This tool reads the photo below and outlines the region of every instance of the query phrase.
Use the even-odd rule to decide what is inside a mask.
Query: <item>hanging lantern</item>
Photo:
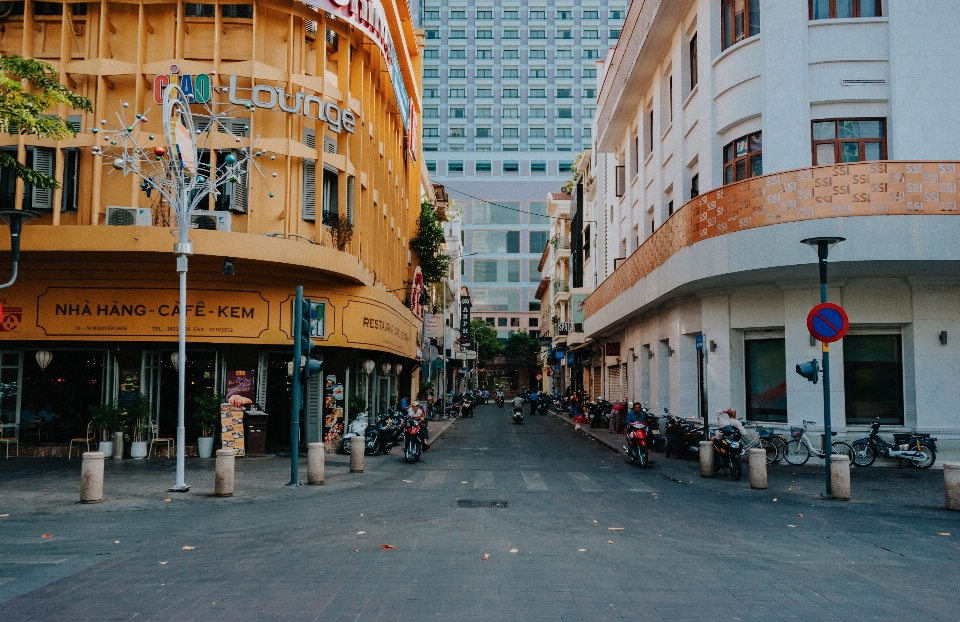
[[[390,363],[382,363],[381,368],[381,370],[384,376],[389,375],[392,367]]]
[[[180,360],[179,353],[176,351],[171,354],[171,362],[175,370],[179,371]]]
[[[37,351],[36,360],[41,369],[41,370],[45,370],[52,360],[53,356],[51,352],[45,350]]]
[[[363,362],[363,370],[368,376],[372,374],[375,368],[375,362],[369,359]]]
[[[400,364],[396,364],[395,367],[395,372],[398,376],[400,374],[402,369],[402,365]]]

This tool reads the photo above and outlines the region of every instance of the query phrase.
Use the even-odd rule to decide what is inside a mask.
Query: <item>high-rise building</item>
[[[506,0],[496,3],[486,0],[420,0],[414,8],[415,22],[425,31],[424,70],[423,146],[425,160],[432,179],[445,186],[451,198],[463,205],[463,256],[460,267],[463,283],[472,293],[473,316],[494,325],[502,339],[514,331],[541,333],[540,304],[535,295],[541,276],[537,266],[548,239],[550,221],[546,214],[548,193],[557,192],[569,177],[576,155],[590,146],[592,120],[596,109],[597,63],[618,40],[629,1],[570,0],[558,2]],[[509,387],[514,378],[497,379]],[[525,377],[518,384],[531,384]]]

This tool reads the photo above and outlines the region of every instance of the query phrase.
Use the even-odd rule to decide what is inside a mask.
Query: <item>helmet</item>
[[[628,403],[628,408],[633,408],[634,404],[635,403],[631,401],[629,402]]]

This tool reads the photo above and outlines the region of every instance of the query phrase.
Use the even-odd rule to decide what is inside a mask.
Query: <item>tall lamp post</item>
[[[25,221],[31,220],[39,216],[39,213],[31,210],[11,209],[0,210],[0,220],[8,224],[10,228],[11,247],[12,274],[9,281],[0,285],[0,289],[8,288],[14,284],[18,275],[18,267],[20,256],[20,246],[22,226]]]
[[[829,355],[829,344],[822,341],[823,396],[824,406],[824,435],[823,448],[825,460],[825,498],[832,498],[831,473],[830,458],[832,454],[832,430],[830,396]],[[830,249],[846,239],[842,237],[818,237],[805,239],[800,242],[816,250],[819,263],[820,293],[821,303],[827,302],[827,261]]]

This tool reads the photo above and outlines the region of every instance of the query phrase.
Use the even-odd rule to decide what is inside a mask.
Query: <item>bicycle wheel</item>
[[[784,451],[783,457],[786,462],[792,465],[803,465],[810,459],[810,451],[806,444],[797,439],[793,439],[786,444]]]
[[[773,436],[770,440],[776,445],[778,450],[777,461],[778,462],[783,459],[785,448],[786,442],[784,438],[780,436]]]
[[[871,443],[864,440],[855,442],[852,444],[853,456],[853,464],[857,466],[867,467],[873,464],[876,459],[876,452]]]
[[[848,443],[841,441],[836,441],[832,443],[832,453],[834,454],[845,455],[852,464],[854,460],[855,453],[853,449]]]
[[[760,439],[760,447],[764,449],[766,453],[766,459],[768,464],[771,464],[779,460],[780,453],[779,449],[775,443],[767,439]]]

